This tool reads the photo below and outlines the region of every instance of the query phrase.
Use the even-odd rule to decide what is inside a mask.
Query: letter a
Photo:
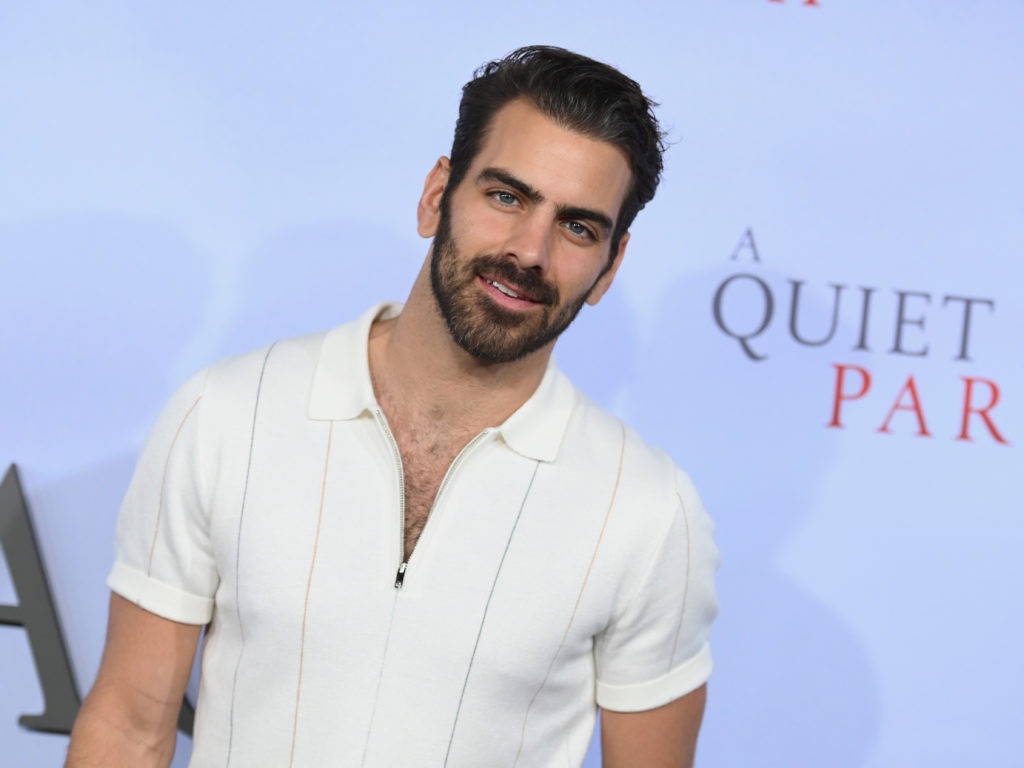
[[[23,715],[18,719],[21,725],[31,730],[55,733],[69,734],[81,703],[50,591],[15,466],[11,464],[0,486],[0,539],[19,601],[17,605],[0,605],[0,625],[22,626],[27,633],[44,699],[44,712],[38,715]]]
[[[897,410],[908,410],[914,412],[917,418],[919,429],[917,436],[932,437],[926,426],[922,408],[913,375],[911,375],[904,386],[900,391],[882,426],[877,431],[883,433],[891,433],[889,423]],[[905,394],[909,394],[910,402],[905,404],[902,402]]]
[[[743,250],[749,250],[753,257],[753,262],[761,262],[754,238],[752,228],[748,227],[734,249],[729,259],[735,261]]]

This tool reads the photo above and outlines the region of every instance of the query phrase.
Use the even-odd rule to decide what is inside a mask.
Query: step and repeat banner
[[[0,461],[5,479],[0,494],[0,764],[13,767],[61,764],[76,706],[95,678],[102,648],[115,517],[142,440],[163,401],[187,375],[214,360],[282,337],[338,325],[381,299],[403,299],[429,245],[415,234],[415,208],[425,173],[448,150],[460,89],[477,65],[527,43],[560,44],[617,65],[655,97],[671,137],[663,188],[639,218],[617,283],[599,307],[585,309],[555,354],[581,387],[671,454],[692,474],[718,527],[721,615],[712,636],[716,665],[697,761],[702,768],[1020,767],[1024,748],[1024,541],[1021,444],[1024,440],[1024,192],[1024,5],[1016,1],[780,0],[479,4],[437,3],[7,4],[0,11]],[[183,734],[174,765],[186,766],[191,744]],[[596,743],[586,764],[600,765]]]

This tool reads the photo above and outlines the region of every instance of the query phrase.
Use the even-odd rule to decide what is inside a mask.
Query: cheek
[[[506,240],[508,225],[508,217],[486,208],[471,215],[465,215],[452,224],[455,228],[455,235],[462,247],[473,253],[486,252],[491,252]]]
[[[552,272],[552,278],[560,281],[567,291],[572,287],[571,295],[577,295],[590,291],[601,279],[604,274],[607,263],[607,254],[603,252],[595,252],[583,253],[580,249],[568,246],[558,255],[562,256],[554,262],[560,266],[557,270]]]
[[[457,196],[453,201],[451,221],[452,233],[463,253],[473,254],[486,253],[497,253],[509,239],[517,218],[510,213],[496,209],[484,199],[473,195]]]

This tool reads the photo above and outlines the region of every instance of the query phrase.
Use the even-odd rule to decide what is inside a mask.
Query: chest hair
[[[414,425],[406,423],[393,430],[398,444],[403,466],[405,503],[404,559],[408,560],[426,524],[442,481],[450,465],[461,450],[474,435],[464,430],[453,429],[439,420],[432,420]]]

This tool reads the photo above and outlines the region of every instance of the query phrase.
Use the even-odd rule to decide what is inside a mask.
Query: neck
[[[551,353],[550,345],[511,363],[491,364],[481,362],[464,351],[452,338],[437,306],[430,286],[429,259],[417,277],[404,310],[396,319],[375,323],[370,336],[370,368],[376,396],[386,412],[400,409],[401,414],[442,417],[471,429],[478,430],[501,423],[524,403],[534,392],[542,379]]]

